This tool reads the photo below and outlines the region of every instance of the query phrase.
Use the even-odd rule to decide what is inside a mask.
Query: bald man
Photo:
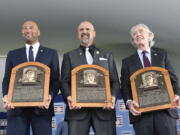
[[[96,32],[92,23],[87,21],[85,21],[80,23],[77,29],[78,37],[78,38],[80,42],[80,47],[64,54],[61,73],[61,88],[65,101],[67,105],[65,117],[65,120],[68,121],[68,129],[69,135],[89,135],[90,127],[91,125],[95,133],[95,135],[116,135],[116,127],[115,122],[116,118],[115,109],[115,101],[119,91],[119,81],[117,72],[116,67],[113,56],[112,54],[108,52],[95,47],[94,42],[94,40],[96,36]],[[110,74],[110,84],[111,88],[112,100],[113,105],[111,107],[107,108],[83,108],[80,106],[75,106],[72,104],[71,85],[71,71],[76,67],[81,65],[85,65],[86,64],[94,64],[102,67],[108,70]],[[87,58],[85,51],[88,47],[92,58]]]
[[[44,47],[45,46],[40,45],[39,40],[40,34],[40,30],[36,22],[32,21],[26,21],[22,26],[22,37],[24,38],[25,42],[25,47],[14,50],[8,52],[6,62],[5,73],[2,85],[3,91],[3,99],[4,107],[7,111],[7,121],[8,119],[7,135],[26,135],[29,130],[30,124],[32,128],[33,135],[51,135],[52,133],[51,122],[52,124],[52,117],[54,114],[54,112],[52,100],[57,94],[59,89],[59,65],[58,56],[56,50]],[[11,72],[12,68],[20,64],[29,61],[34,61],[42,63],[48,66],[51,70],[50,79],[50,83],[49,96],[44,105],[37,107],[32,107],[28,108],[24,107],[16,107],[16,108],[11,104],[8,101],[8,91],[10,79]],[[32,50],[33,54],[30,58],[29,51],[29,50],[32,46]]]

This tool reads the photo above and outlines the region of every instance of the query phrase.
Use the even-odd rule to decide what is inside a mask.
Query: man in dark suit
[[[116,127],[115,122],[116,116],[114,107],[116,98],[120,89],[119,86],[119,81],[117,71],[114,60],[112,54],[106,51],[96,48],[94,44],[94,39],[96,35],[96,33],[94,27],[92,23],[87,21],[85,21],[80,23],[77,29],[78,33],[78,37],[80,42],[80,47],[76,49],[66,53],[64,55],[62,66],[61,84],[61,88],[64,98],[64,99],[67,104],[65,118],[68,122],[69,135],[89,135],[90,125],[93,128],[96,135],[116,135]],[[98,65],[108,70],[110,74],[110,84],[112,97],[112,101],[113,105],[109,107],[105,108],[81,108],[81,106],[76,106],[72,104],[71,91],[71,71],[76,67],[85,64],[93,64]],[[85,50],[88,50],[89,48],[90,54],[86,54]]]
[[[145,113],[142,113],[136,110],[135,107],[139,107],[138,103],[134,102],[132,98],[132,93],[130,83],[130,77],[134,72],[147,66],[152,66],[161,67],[167,69],[169,72],[171,81],[175,95],[174,100],[175,104],[176,102],[177,107],[179,107],[180,99],[179,100],[180,90],[178,84],[178,80],[176,76],[168,55],[164,50],[156,48],[151,48],[154,44],[153,37],[154,39],[154,35],[146,25],[142,24],[138,24],[132,28],[130,32],[132,37],[132,41],[133,45],[137,48],[137,52],[134,54],[122,60],[121,79],[121,88],[126,105],[130,112],[130,123],[132,123],[134,128],[137,135],[175,135],[177,134],[176,125],[176,120],[178,116],[176,108],[149,112]]]
[[[31,125],[33,133],[33,135],[51,135],[52,133],[52,126],[51,128],[52,117],[54,114],[53,104],[52,99],[57,95],[59,88],[59,65],[58,56],[56,51],[52,49],[44,47],[40,44],[38,39],[40,35],[40,31],[38,25],[33,21],[26,21],[22,26],[22,36],[26,42],[25,47],[11,51],[8,53],[6,61],[5,73],[2,86],[3,90],[3,100],[5,109],[7,109],[7,121],[8,119],[7,135],[26,135],[29,129],[31,123]],[[51,71],[50,76],[50,87],[48,99],[46,99],[46,102],[42,106],[26,108],[27,107],[16,107],[16,108],[11,104],[8,102],[7,97],[10,80],[10,77],[12,68],[20,64],[29,61],[36,61],[42,63],[46,65],[50,68]],[[31,47],[33,47],[31,51],[33,55],[29,55],[29,50],[30,52]]]

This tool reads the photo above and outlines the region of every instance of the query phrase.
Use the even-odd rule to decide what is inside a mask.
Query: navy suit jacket
[[[132,99],[132,94],[130,82],[130,76],[135,72],[138,70],[143,68],[139,57],[137,53],[134,54],[122,60],[121,77],[121,89],[124,101],[126,102],[128,99]],[[164,50],[157,48],[151,48],[151,64],[152,66],[161,67],[167,69],[169,72],[171,81],[173,88],[175,94],[180,95],[180,91],[177,78],[174,70],[171,64],[168,54]],[[167,109],[167,110],[172,117],[177,118],[178,118],[177,111],[178,110],[172,109]],[[130,121],[131,123],[137,120],[140,116],[133,116],[130,112]]]
[[[35,61],[42,63],[46,65],[50,68],[51,72],[50,75],[50,83],[49,92],[53,98],[56,96],[59,90],[59,76],[60,78],[59,71],[59,64],[58,55],[56,51],[52,49],[44,47],[40,45]],[[10,51],[9,51],[7,56],[5,69],[5,73],[2,85],[3,92],[3,96],[8,94],[8,92],[10,77],[12,68],[22,63],[27,62],[26,49],[25,47],[14,50]],[[29,108],[30,111],[30,108],[32,112],[38,115],[54,115],[53,103],[51,102],[49,109],[42,109],[35,107]],[[7,115],[20,115],[24,112],[22,111],[28,108],[23,108],[17,107],[17,108],[7,111]]]
[[[78,66],[82,65],[87,64],[84,52],[83,51],[81,48],[78,48],[65,54],[64,55],[62,64],[61,75],[61,88],[64,99],[67,104],[67,97],[70,96],[71,96],[71,70]],[[112,54],[106,51],[95,48],[94,54],[93,57],[93,64],[98,65],[108,70],[110,75],[110,80],[111,94],[116,97],[117,97],[118,94],[120,90],[118,75],[115,63]],[[93,114],[98,116],[100,119],[107,120],[115,120],[116,116],[115,114],[115,110],[107,110],[100,108],[84,108],[77,110],[70,110],[68,106],[67,107],[66,109],[65,120],[70,120],[74,119],[75,120],[81,120],[85,118],[88,115],[89,111],[93,111]],[[104,58],[104,60],[102,60],[99,58]]]

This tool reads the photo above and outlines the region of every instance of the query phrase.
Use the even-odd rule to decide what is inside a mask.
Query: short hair
[[[154,33],[150,30],[148,26],[144,24],[138,24],[134,26],[133,26],[130,31],[131,37],[133,37],[133,33],[134,29],[138,27],[142,27],[148,32],[152,34],[152,38],[150,40],[149,45],[150,49],[153,45],[154,47],[155,41],[153,40],[154,38]],[[131,41],[132,45],[136,47],[133,41]]]

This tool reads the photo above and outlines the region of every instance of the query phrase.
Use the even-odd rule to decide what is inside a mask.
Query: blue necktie
[[[144,67],[148,67],[151,66],[150,62],[147,56],[146,55],[147,51],[143,51],[142,53],[143,55],[143,59]]]
[[[31,46],[30,45],[29,52],[29,61],[34,61],[33,51],[33,47]]]

